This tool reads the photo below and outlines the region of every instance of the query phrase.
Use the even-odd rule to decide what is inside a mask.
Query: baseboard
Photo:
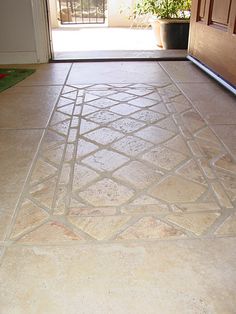
[[[38,63],[37,61],[37,57],[36,52],[0,52],[0,64],[31,64]]]

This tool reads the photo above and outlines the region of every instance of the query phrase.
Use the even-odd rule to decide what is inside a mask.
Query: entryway
[[[130,18],[135,1],[133,0],[120,1],[110,0],[48,0],[49,14],[51,27],[50,28],[52,47],[52,59],[58,61],[60,60],[119,59],[125,60],[130,59],[149,59],[178,58],[182,59],[186,57],[187,50],[164,50],[156,45],[155,37],[149,23],[148,17],[136,18]]]

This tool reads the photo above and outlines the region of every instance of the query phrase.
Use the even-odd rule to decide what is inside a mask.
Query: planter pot
[[[179,19],[161,19],[160,21],[159,19],[160,27],[160,31],[161,39],[163,46],[164,49],[186,49],[188,48],[189,26],[189,20]]]
[[[160,27],[160,23],[158,19],[154,17],[155,18],[152,18],[150,22],[151,22],[152,29],[154,34],[157,46],[162,47],[163,47],[161,38]]]

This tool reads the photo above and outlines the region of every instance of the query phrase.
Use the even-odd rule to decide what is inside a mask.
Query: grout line
[[[39,155],[40,148],[47,130],[48,130],[49,126],[49,124],[53,116],[57,109],[57,105],[62,95],[62,93],[63,89],[61,89],[59,96],[48,121],[47,126],[43,133],[42,137],[38,145],[35,156],[34,157],[30,168],[25,181],[23,189],[20,194],[20,196],[19,203],[21,198],[22,200],[25,195],[24,194],[24,190],[28,181],[31,177],[31,175],[38,157]],[[17,209],[19,204],[17,201],[17,205],[13,214],[13,216],[9,229],[9,237],[11,231],[10,227],[12,227],[13,228],[15,220],[17,216]],[[179,124],[177,124],[173,118],[172,118],[174,122],[177,126],[179,131],[179,134],[184,141],[187,142],[187,140],[180,131]],[[185,98],[188,99],[181,90],[175,83],[172,79],[171,79],[173,86],[174,86],[179,90],[181,95],[184,95]],[[64,160],[64,154],[62,155],[60,166],[60,170],[62,170],[62,168]],[[68,78],[73,65],[72,63],[65,82],[65,86]],[[168,116],[172,116],[172,117],[176,114],[170,111]],[[70,127],[73,118],[73,112],[70,119]],[[120,118],[125,118],[130,117],[131,114],[123,117],[123,116]],[[195,109],[195,107],[190,100],[190,104],[192,105],[193,109]],[[68,129],[67,140],[70,132],[70,128]],[[78,128],[77,133],[77,139],[78,141],[79,130]],[[191,134],[191,139],[195,139],[194,135]],[[75,149],[73,155],[75,158],[76,154],[76,150]],[[80,117],[80,121],[82,118],[82,112],[81,110]],[[158,86],[152,88],[157,91]],[[85,88],[83,89],[85,92],[90,90]],[[211,183],[208,183],[208,177],[206,181],[208,184],[209,187]],[[75,102],[74,106],[73,111],[74,112],[76,104]],[[217,237],[213,235],[212,236],[214,240]],[[204,119],[203,120],[206,124],[207,127],[208,125]],[[104,127],[108,127],[109,122],[106,126],[105,124]],[[68,143],[67,141],[65,147],[65,152],[66,150],[66,146]],[[194,155],[193,159],[198,159]],[[81,105],[83,109],[84,103],[84,102]],[[54,195],[55,198],[56,193],[56,189]],[[136,96],[139,97],[146,97],[144,96]],[[125,241],[121,242],[124,243],[128,243]],[[140,110],[143,109],[144,111],[144,108],[140,108]],[[102,243],[106,243],[106,241],[102,242],[101,240]],[[113,87],[114,90],[117,87]],[[174,137],[178,134],[176,134],[172,137]],[[181,112],[179,115],[183,114]],[[131,161],[131,157],[129,157],[130,159]],[[197,109],[196,112],[198,112]],[[155,241],[157,241],[156,238]],[[8,243],[7,240],[6,243]],[[167,74],[169,77],[168,73]],[[202,118],[201,114],[200,115]],[[163,118],[164,119],[167,117]],[[11,243],[13,242],[8,242]]]
[[[17,217],[19,207],[21,204],[24,198],[25,191],[29,181],[32,175],[33,170],[39,156],[40,149],[45,135],[47,131],[49,126],[49,122],[52,118],[55,111],[58,103],[62,94],[63,88],[61,88],[61,90],[59,94],[56,102],[49,117],[46,128],[43,130],[41,138],[39,141],[34,157],[32,159],[31,166],[30,166],[24,182],[17,201],[13,211],[11,222],[6,230],[4,237],[4,241],[5,240],[10,237],[15,222]],[[68,71],[67,78],[69,74],[69,72]],[[70,69],[73,66],[71,65]]]

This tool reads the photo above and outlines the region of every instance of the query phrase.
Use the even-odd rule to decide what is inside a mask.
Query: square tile
[[[110,62],[106,64],[98,62],[91,63],[74,63],[71,71],[67,81],[68,85],[85,84],[118,83],[147,83],[151,82],[156,84],[161,83],[166,83],[170,82],[170,80],[163,69],[159,65],[157,62]]]
[[[124,166],[116,171],[113,175],[115,178],[129,183],[133,186],[138,189],[143,189],[150,185],[154,182],[157,182],[161,177],[160,173],[156,170],[156,171],[151,168],[150,168],[141,162],[137,161],[134,161]]]
[[[119,140],[112,145],[113,146],[111,147],[120,152],[130,156],[137,156],[137,155],[153,146],[150,142],[147,142],[139,138],[132,136],[127,136],[120,140]]]
[[[150,126],[148,127],[135,133],[135,135],[143,139],[151,142],[154,144],[159,144],[166,141],[172,137],[173,137],[174,133],[160,128],[156,126]]]
[[[86,138],[91,140],[94,141],[99,144],[106,145],[111,143],[117,139],[121,138],[123,136],[120,132],[107,128],[100,128],[96,130],[86,134],[85,136]]]
[[[94,154],[82,160],[83,163],[95,169],[103,172],[106,171],[112,171],[118,168],[125,163],[129,161],[129,158],[125,157],[125,156],[109,150],[105,149],[104,150],[100,150]]]

